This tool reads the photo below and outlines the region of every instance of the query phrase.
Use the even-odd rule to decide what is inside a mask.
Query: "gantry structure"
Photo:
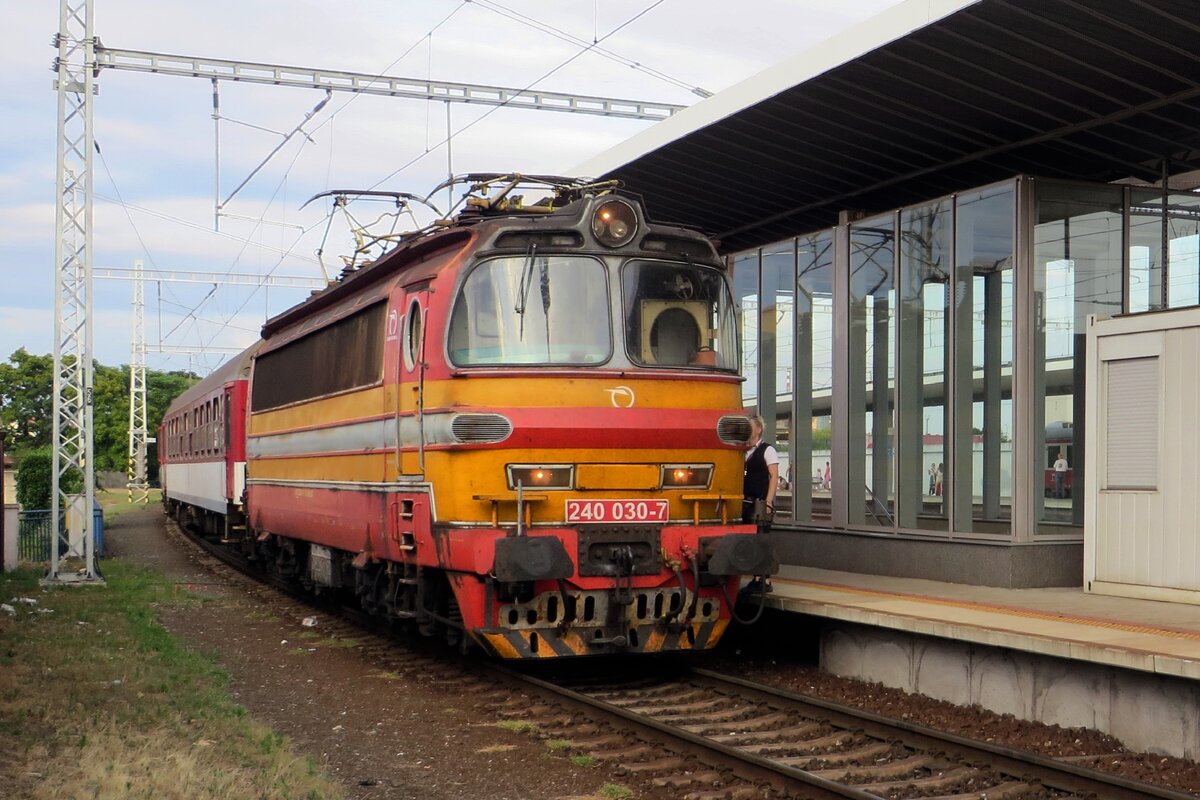
[[[218,82],[226,81],[324,89],[327,99],[334,91],[456,103],[479,104],[658,121],[674,114],[684,106],[475,84],[442,82],[378,75],[103,48],[94,33],[94,0],[60,0],[60,27],[52,42],[58,51],[54,65],[58,101],[53,432],[52,507],[69,510],[65,517],[51,513],[55,542],[45,583],[102,583],[95,561],[94,485],[92,285],[93,281],[93,103],[97,89],[96,78],[102,68],[204,78],[214,85],[214,120],[219,124]],[[131,463],[146,448],[144,359],[146,348],[137,351],[136,293],[134,363],[141,365],[141,381],[131,374],[131,426],[140,425],[140,440],[130,435]],[[142,411],[133,409],[140,393]],[[222,205],[218,186],[218,217]]]

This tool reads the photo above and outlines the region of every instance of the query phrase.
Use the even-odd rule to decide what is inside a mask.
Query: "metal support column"
[[[137,276],[133,283],[132,314],[132,346],[131,350],[128,454],[127,467],[129,503],[147,504],[149,497],[147,466],[147,447],[149,442],[147,426],[146,356],[144,286],[141,279],[142,261],[134,261],[134,269]]]
[[[60,0],[60,26],[55,38],[58,106],[56,239],[55,244],[55,308],[52,503],[51,523],[54,534],[50,568],[44,583],[77,583],[101,581],[95,566],[93,422],[92,298],[91,276],[92,248],[93,103],[95,62],[92,0]],[[58,510],[67,509],[67,531]],[[69,490],[81,478],[78,495]]]

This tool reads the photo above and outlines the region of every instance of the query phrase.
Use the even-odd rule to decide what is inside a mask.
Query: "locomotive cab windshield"
[[[556,366],[597,366],[610,362],[614,353],[608,269],[603,259],[582,255],[533,255],[490,258],[476,265],[462,283],[451,316],[448,337],[449,360],[457,366],[537,365]],[[648,367],[738,370],[736,327],[732,303],[725,280],[717,269],[682,263],[633,259],[620,268],[626,354],[632,364]]]
[[[647,366],[715,368],[734,371],[738,368],[736,326],[732,303],[724,277],[715,269],[680,263],[634,260],[622,268],[622,287],[624,296],[626,339],[629,357],[634,363]]]

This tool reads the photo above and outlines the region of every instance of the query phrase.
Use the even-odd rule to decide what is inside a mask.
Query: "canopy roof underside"
[[[1161,178],[1164,162],[1169,175],[1200,169],[1200,12],[1196,0],[979,0],[898,38],[842,62],[712,121],[701,109],[721,94],[694,107],[692,129],[656,146],[653,135],[637,137],[586,165],[642,194],[653,219],[695,224],[721,240],[724,252],[737,251],[836,223],[839,210],[877,211],[906,205],[1024,173],[1105,182],[1129,178],[1153,184]],[[754,78],[728,91],[753,92]]]

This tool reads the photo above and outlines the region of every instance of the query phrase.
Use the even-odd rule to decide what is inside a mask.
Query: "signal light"
[[[591,226],[593,235],[604,246],[614,248],[626,245],[633,239],[637,231],[637,214],[631,205],[621,200],[609,200],[599,205],[594,212]]]
[[[662,465],[661,484],[663,488],[694,488],[707,489],[710,483],[713,469],[712,465]]]
[[[515,490],[519,484],[526,489],[568,489],[572,488],[573,467],[569,465],[515,465],[509,464],[507,468],[508,487]]]

